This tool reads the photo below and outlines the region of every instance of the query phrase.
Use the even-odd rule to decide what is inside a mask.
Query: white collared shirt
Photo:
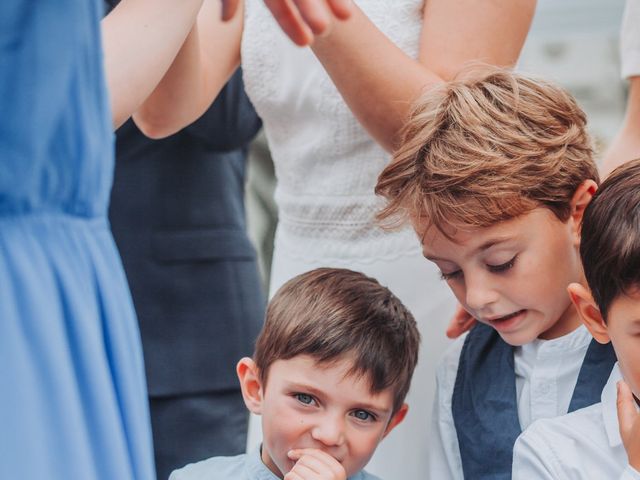
[[[514,348],[514,366],[516,377],[516,387],[520,425],[524,429],[535,420],[563,415],[567,412],[583,360],[592,337],[584,326],[580,326],[574,332],[559,338],[551,340],[538,339],[521,347]],[[458,441],[452,413],[452,398],[458,367],[460,354],[466,335],[452,344],[440,362],[437,372],[437,393],[431,427],[430,478],[434,480],[464,479]]]
[[[619,432],[616,405],[616,384],[622,377],[617,363],[604,389],[599,403],[558,418],[541,420],[534,423],[519,437],[514,448],[513,479],[601,479],[640,480],[640,473],[628,465],[627,456]]]

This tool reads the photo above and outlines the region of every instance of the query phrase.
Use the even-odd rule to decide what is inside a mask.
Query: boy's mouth
[[[516,311],[510,314],[499,317],[490,318],[486,319],[487,323],[498,330],[510,327],[515,321],[523,315],[527,311],[524,309]]]

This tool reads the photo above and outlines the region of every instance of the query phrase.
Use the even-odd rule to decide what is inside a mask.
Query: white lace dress
[[[271,280],[271,294],[289,278],[319,266],[345,267],[366,273],[390,288],[410,309],[416,317],[423,337],[420,360],[408,399],[410,410],[406,420],[382,443],[366,470],[388,480],[423,478],[427,472],[428,434],[435,383],[436,362],[446,347],[445,328],[456,306],[453,297],[433,266],[423,258],[418,239],[411,228],[391,233],[383,231],[375,224],[374,217],[382,202],[372,193],[378,176],[390,159],[389,155],[371,139],[354,117],[312,51],[294,46],[279,29],[261,0],[247,0],[242,48],[242,62],[246,90],[263,120],[277,175],[276,201],[279,209],[279,222],[276,235]],[[361,0],[356,3],[388,37],[412,57],[417,57],[423,5],[423,0]],[[250,433],[250,443],[255,443],[257,436],[254,421]]]

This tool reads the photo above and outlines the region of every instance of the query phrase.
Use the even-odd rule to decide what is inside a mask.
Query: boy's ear
[[[403,421],[406,416],[409,407],[407,403],[403,403],[396,413],[392,416],[386,428],[384,433],[383,438],[387,436],[393,429]]]
[[[610,340],[606,323],[589,290],[582,285],[577,283],[571,283],[568,287],[568,291],[572,301],[582,321],[596,341],[602,344],[607,344]]]
[[[248,357],[243,357],[238,363],[236,367],[236,371],[239,379],[242,393],[245,404],[248,410],[255,414],[261,414],[263,395],[263,390],[258,369],[254,361]]]
[[[584,212],[598,188],[597,184],[594,180],[588,179],[590,180],[584,180],[576,189],[573,195],[570,203],[571,209],[571,217],[573,221],[574,231],[576,238],[577,245],[579,245],[580,235],[580,228]]]

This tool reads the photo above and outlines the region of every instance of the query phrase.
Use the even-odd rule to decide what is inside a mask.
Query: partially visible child
[[[570,95],[552,84],[500,69],[484,70],[443,86],[423,97],[406,129],[403,144],[379,179],[376,191],[389,201],[380,216],[385,221],[411,222],[421,240],[424,256],[435,264],[460,303],[479,323],[447,351],[437,371],[438,392],[432,425],[431,479],[480,479],[511,478],[512,450],[517,436],[535,419],[557,416],[597,402],[615,361],[612,349],[591,340],[567,294],[567,285],[584,279],[579,254],[581,217],[599,182],[584,114]]]
[[[640,419],[637,404],[640,393],[640,160],[636,160],[615,170],[598,191],[584,214],[582,230],[581,256],[589,289],[579,284],[570,284],[569,291],[583,322],[597,341],[603,344],[611,342],[619,360],[602,393],[601,402],[562,417],[536,422],[519,437],[514,450],[513,479],[640,479]]]
[[[393,294],[374,279],[349,270],[323,268],[294,277],[280,288],[268,306],[265,325],[257,341],[254,357],[240,359],[237,370],[246,406],[252,412],[262,416],[263,440],[260,450],[234,457],[214,457],[173,472],[169,480],[207,479],[262,480],[276,479],[299,480],[373,480],[377,478],[362,471],[381,440],[405,418],[408,408],[404,402],[418,356],[420,338],[413,316]]]

